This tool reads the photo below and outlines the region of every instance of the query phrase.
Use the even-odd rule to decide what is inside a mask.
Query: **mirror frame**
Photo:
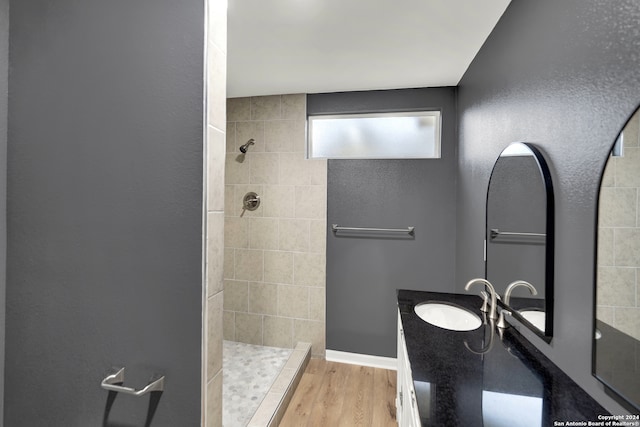
[[[545,281],[545,331],[540,330],[527,320],[515,310],[510,310],[510,307],[506,306],[502,300],[498,300],[498,304],[503,308],[508,308],[512,316],[547,343],[551,342],[553,335],[554,305],[554,272],[555,238],[554,232],[555,228],[555,206],[552,180],[550,170],[546,161],[540,150],[536,148],[533,144],[526,142],[513,142],[503,149],[494,163],[487,188],[485,207],[485,279],[488,279],[488,243],[490,238],[488,226],[489,212],[488,206],[489,198],[489,190],[496,165],[502,154],[511,144],[523,144],[531,151],[538,166],[546,194],[546,222],[545,226],[546,230],[545,247],[545,271],[544,275]]]
[[[604,175],[608,164],[613,157],[612,155],[620,137],[635,115],[640,112],[640,106],[636,106],[617,134],[607,153],[605,161],[600,171],[595,201],[594,248],[593,279],[592,330],[591,336],[592,344],[591,373],[593,377],[603,385],[605,393],[627,410],[632,414],[637,413],[640,409],[640,402],[633,402],[603,378],[597,374],[597,343],[599,338],[596,335],[598,331],[597,325],[598,271],[598,251],[599,239],[601,191],[603,187]]]

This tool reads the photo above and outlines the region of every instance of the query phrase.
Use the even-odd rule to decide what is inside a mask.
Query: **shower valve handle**
[[[246,210],[253,211],[257,209],[260,205],[260,197],[254,192],[249,192],[244,196],[243,201],[243,208]]]

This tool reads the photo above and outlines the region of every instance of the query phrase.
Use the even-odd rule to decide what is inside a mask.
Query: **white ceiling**
[[[310,93],[416,87],[456,86],[467,68],[511,0],[229,0],[228,13],[228,72],[227,97],[234,97],[297,93]]]

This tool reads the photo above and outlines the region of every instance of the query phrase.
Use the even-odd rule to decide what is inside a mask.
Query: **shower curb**
[[[311,356],[311,343],[298,342],[294,350],[265,397],[249,422],[247,427],[274,427],[278,426],[286,410]]]

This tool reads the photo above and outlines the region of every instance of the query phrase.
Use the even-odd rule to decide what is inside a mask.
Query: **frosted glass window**
[[[308,116],[308,158],[369,159],[440,158],[441,115],[439,111],[430,111],[426,112],[353,114],[325,116]]]

